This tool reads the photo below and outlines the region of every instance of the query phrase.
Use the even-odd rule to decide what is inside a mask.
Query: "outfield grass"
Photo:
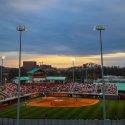
[[[40,119],[46,119],[44,118],[51,119],[102,119],[102,102],[101,100],[98,104],[91,106],[75,108],[55,108],[35,107],[25,106],[23,103],[21,104],[20,115],[21,118]],[[125,100],[119,100],[121,101],[115,100],[116,101],[111,100],[107,100],[106,103],[106,109],[107,119],[125,119]],[[15,118],[16,118],[16,105],[13,105],[5,109],[0,109],[0,117]]]

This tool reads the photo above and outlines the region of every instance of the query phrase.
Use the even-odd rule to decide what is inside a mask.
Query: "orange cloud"
[[[72,59],[75,58],[75,66],[77,66],[81,65],[85,63],[89,63],[90,62],[100,64],[100,55],[81,56],[77,56],[73,57],[75,56],[59,55],[39,55],[22,53],[22,62],[25,61],[36,61],[39,66],[40,62],[43,62],[44,64],[53,65],[51,66],[61,68],[67,67],[71,67],[72,65]],[[125,57],[125,53],[116,53],[112,54],[104,54],[104,66],[105,64],[108,65],[113,65],[113,60],[115,65],[117,63],[118,66],[118,60],[119,62],[120,60],[120,59],[124,59]],[[18,53],[14,52],[16,53],[14,53],[10,54],[9,52],[7,57],[7,53],[1,54],[6,56],[6,59],[4,61],[4,65],[10,67],[18,67]],[[12,56],[13,54],[15,55],[13,56]],[[11,55],[12,57],[12,58],[11,60]],[[121,64],[120,61],[119,63],[120,64]]]

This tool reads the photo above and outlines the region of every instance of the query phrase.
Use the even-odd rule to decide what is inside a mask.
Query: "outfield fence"
[[[20,125],[103,125],[103,120],[80,120],[82,119],[78,120],[65,120],[49,119],[20,119]],[[16,119],[4,118],[0,118],[0,125],[16,125]],[[106,120],[105,123],[107,125],[125,125],[125,120]]]

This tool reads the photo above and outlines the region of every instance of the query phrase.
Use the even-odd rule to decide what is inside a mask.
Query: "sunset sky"
[[[16,30],[16,26],[21,25],[26,25],[27,31],[23,33],[22,44],[22,60],[27,61],[37,61],[37,63],[42,62],[45,64],[49,64],[55,67],[68,67],[72,65],[72,58],[76,58],[75,65],[79,65],[90,62],[100,64],[100,59],[99,32],[93,30],[94,26],[98,24],[105,24],[106,30],[102,33],[103,41],[104,65],[110,66],[114,65],[119,66],[125,66],[125,0],[107,0],[103,1],[95,0],[0,0],[0,56],[4,55],[6,58],[4,62],[4,66],[14,67],[18,67],[19,34]]]

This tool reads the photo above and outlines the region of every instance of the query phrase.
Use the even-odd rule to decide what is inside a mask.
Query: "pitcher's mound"
[[[69,98],[55,97],[44,97],[46,98],[42,98],[39,100],[27,103],[26,105],[29,106],[34,106],[49,107],[78,107],[87,106],[94,105],[99,102],[99,100],[91,99],[74,98]]]

